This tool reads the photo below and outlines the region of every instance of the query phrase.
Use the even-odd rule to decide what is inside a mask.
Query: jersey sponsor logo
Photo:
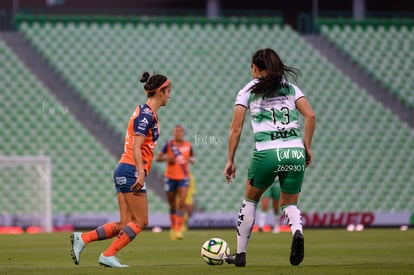
[[[144,117],[143,119],[139,121],[138,125],[138,129],[141,130],[143,130],[144,131],[147,127],[149,123],[147,119]]]
[[[148,124],[149,123],[147,119],[144,117],[143,119],[138,122]]]
[[[282,139],[286,139],[293,136],[298,136],[294,128],[289,130],[280,131],[272,132],[271,135],[271,140]]]
[[[128,182],[127,181],[126,177],[116,177],[115,179],[116,185],[124,185]]]
[[[152,114],[152,110],[151,109],[146,107],[146,109],[145,107],[142,111],[142,113],[147,114]]]

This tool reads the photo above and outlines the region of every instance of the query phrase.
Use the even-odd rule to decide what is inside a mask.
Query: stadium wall
[[[350,225],[356,225],[361,224],[365,227],[389,227],[414,226],[414,214],[408,211],[403,212],[315,212],[303,213],[304,228],[342,228]],[[57,232],[61,228],[73,228],[79,230],[90,229],[95,228],[102,224],[114,221],[119,220],[118,215],[110,214],[73,214],[53,215],[53,227]],[[237,212],[231,212],[221,213],[194,213],[189,220],[189,227],[201,229],[210,228],[235,228],[237,221]],[[39,223],[34,217],[22,215],[14,215],[0,214],[0,227],[20,227],[24,229]],[[148,228],[158,227],[169,228],[170,224],[169,215],[160,213],[156,214],[149,213],[149,223]],[[282,218],[281,224],[285,224],[284,218]]]

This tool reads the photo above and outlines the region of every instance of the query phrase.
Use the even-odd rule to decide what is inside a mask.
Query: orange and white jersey
[[[184,179],[189,178],[189,161],[194,155],[192,145],[189,141],[183,141],[182,143],[178,143],[173,140],[168,141],[162,149],[162,153],[166,154],[167,156],[171,156],[175,157],[176,162],[172,163],[167,162],[167,166],[165,172],[165,176],[170,179],[176,180],[180,180]]]
[[[132,150],[133,136],[140,135],[145,137],[145,140],[141,147],[143,164],[147,176],[151,168],[154,152],[160,132],[160,129],[157,115],[153,111],[150,106],[146,104],[142,104],[137,107],[130,118],[128,124],[124,145],[124,151],[118,163],[125,163],[130,164],[136,166],[133,156]]]

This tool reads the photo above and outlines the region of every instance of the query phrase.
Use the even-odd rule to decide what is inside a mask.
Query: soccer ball
[[[206,241],[205,241],[201,248],[201,252],[202,260],[208,264],[211,265],[222,265],[226,256],[230,254],[230,249],[227,243],[227,242],[220,238],[212,238]]]

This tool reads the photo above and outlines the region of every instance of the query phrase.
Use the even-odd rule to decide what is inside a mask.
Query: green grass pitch
[[[414,274],[414,230],[402,231],[396,228],[382,229],[369,229],[359,232],[348,232],[344,229],[305,229],[305,257],[300,266],[291,266],[289,262],[289,253],[292,234],[286,232],[277,234],[267,233],[252,233],[247,255],[247,265],[243,268],[237,268],[233,265],[209,266],[201,260],[200,252],[203,242],[212,237],[220,237],[228,242],[232,252],[236,249],[236,237],[235,230],[191,230],[185,233],[185,239],[178,241],[170,241],[168,229],[159,234],[147,230],[143,231],[134,241],[121,251],[119,257],[122,263],[130,265],[127,269],[106,268],[98,265],[97,260],[100,253],[110,244],[110,239],[89,244],[82,254],[80,266],[73,264],[70,254],[70,233],[4,235],[0,235],[0,274],[89,274],[93,275],[100,274],[198,274],[323,274],[331,275],[338,274]]]

